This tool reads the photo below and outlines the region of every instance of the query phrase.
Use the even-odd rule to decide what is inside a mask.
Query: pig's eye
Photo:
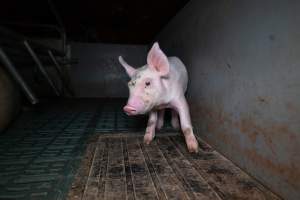
[[[151,86],[149,85],[151,84],[150,81],[149,81],[145,82],[146,87],[147,86]]]

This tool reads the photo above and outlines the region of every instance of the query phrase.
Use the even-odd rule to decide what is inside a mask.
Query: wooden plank
[[[174,145],[167,137],[165,138],[162,137],[156,140],[165,157],[172,168],[175,172],[177,176],[184,184],[186,191],[191,199],[205,199],[216,200],[221,198],[217,194],[207,183],[194,168],[190,162],[180,153]]]
[[[157,181],[160,186],[164,192],[167,198],[167,199],[172,200],[178,199],[179,200],[185,200],[190,199],[184,189],[184,187],[177,177],[176,176],[176,175],[168,163],[164,156],[155,142],[153,142],[149,145],[142,145],[142,149],[146,158],[147,158],[148,165],[151,165],[155,172],[155,176],[157,177],[158,181]]]
[[[100,169],[99,173],[98,186],[97,199],[104,199],[105,191],[105,182],[107,174],[108,160],[108,147],[109,139],[107,138],[99,138],[100,142],[98,142],[104,146],[104,150],[102,158],[100,162],[100,166],[99,169]]]
[[[88,178],[83,195],[83,199],[88,200],[93,200],[97,198],[98,189],[98,185],[100,168],[100,163],[103,156],[105,145],[102,140],[98,143],[97,144],[96,149],[94,155]]]
[[[204,151],[200,149],[199,154],[191,154],[187,151],[183,137],[173,136],[169,138],[171,139],[173,145],[177,147],[186,158],[199,173],[218,194],[222,199],[247,199],[251,200],[274,199],[280,199],[244,172],[230,161],[215,151]]]
[[[160,182],[153,165],[146,151],[142,141],[140,144],[140,147],[143,153],[144,159],[146,163],[149,170],[150,175],[154,184],[159,199],[162,200],[166,199],[167,197],[165,193],[162,188],[163,186]]]
[[[105,182],[105,199],[114,200],[118,200],[123,199],[126,195],[126,191],[125,182],[126,184],[125,175],[125,170],[123,154],[122,143],[121,139],[117,138],[110,138],[108,142],[108,159],[107,174]]]
[[[135,198],[135,194],[133,186],[133,183],[132,174],[129,161],[128,152],[128,151],[125,139],[123,137],[122,139],[123,154],[124,160],[125,170],[126,188],[126,199],[129,200],[134,200]]]
[[[142,199],[140,200],[149,199],[158,199],[158,195],[156,192],[155,187],[150,175],[141,150],[137,139],[135,138],[127,138],[126,140],[128,152],[129,161],[132,174],[134,188],[135,194],[136,199]]]
[[[252,199],[256,200],[267,199],[281,199],[248,175],[223,156],[211,148],[200,148],[199,154],[192,154],[188,152],[185,143],[184,138],[179,136],[164,136],[158,137],[149,145],[144,145],[141,137],[129,137],[120,135],[116,136],[110,136],[100,137],[90,162],[91,167],[88,176],[83,177],[86,181],[85,188],[82,184],[83,199],[125,199],[129,200],[140,199],[200,199]],[[80,198],[80,195],[75,198]]]
[[[92,164],[93,159],[95,154],[97,143],[98,142],[92,139],[96,137],[92,137],[89,141],[84,154],[83,159],[81,162],[80,167],[77,172],[69,192],[66,198],[68,200],[78,200],[83,199],[83,196],[86,186]],[[98,139],[99,138],[95,139],[98,140]]]

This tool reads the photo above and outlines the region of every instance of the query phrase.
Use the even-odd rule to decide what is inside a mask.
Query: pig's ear
[[[120,64],[124,67],[126,71],[129,76],[130,77],[131,77],[135,74],[136,70],[136,69],[132,67],[128,64],[126,63],[122,57],[123,56],[119,56],[119,60]]]
[[[155,70],[162,76],[167,76],[169,72],[169,63],[167,57],[162,51],[160,48],[158,43],[156,41],[152,47],[148,54],[147,59],[147,63],[149,67]]]

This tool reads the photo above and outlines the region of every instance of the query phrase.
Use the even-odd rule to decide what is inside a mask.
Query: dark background
[[[14,29],[28,36],[49,37],[59,37],[58,33],[52,29],[40,27],[36,28],[31,25],[38,24],[46,24],[57,25],[58,23],[51,9],[51,4],[55,7],[61,18],[62,23],[66,30],[68,39],[79,42],[92,42],[134,44],[148,44],[153,38],[162,28],[189,0],[153,0],[149,1],[131,0],[127,1],[121,0],[99,1],[101,0],[69,1],[54,0],[50,1],[25,1],[11,0],[1,2],[0,11],[0,24],[9,26]]]

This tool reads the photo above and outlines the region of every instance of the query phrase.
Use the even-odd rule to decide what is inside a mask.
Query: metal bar
[[[56,59],[51,50],[48,50],[48,53],[55,66],[56,69],[61,76],[62,74],[61,68]]]
[[[3,50],[4,49],[0,48],[0,58],[2,61],[4,65],[8,71],[16,81],[19,85],[31,103],[34,104],[38,103],[39,101],[31,89],[27,84],[22,77],[18,72],[11,61],[10,60],[6,54]]]
[[[51,0],[48,0],[48,3],[50,7],[50,9],[54,15],[60,27],[64,28],[64,25],[62,20],[55,6]]]
[[[0,32],[1,36],[2,34],[10,38],[15,39],[15,40],[20,42],[21,43],[26,40],[27,41],[28,41],[33,45],[40,48],[45,49],[45,51],[49,49],[51,49],[54,54],[64,57],[65,56],[65,52],[62,52],[56,49],[50,47],[42,43],[29,39],[22,35],[17,33],[16,32],[2,26],[0,26]],[[2,35],[1,37],[3,37]]]
[[[62,70],[61,71],[61,67],[60,65],[57,61],[51,50],[48,50],[49,55],[53,62],[57,70],[61,80],[64,88],[73,96],[73,93],[66,81],[65,81]]]
[[[62,20],[54,4],[51,0],[48,0],[48,3],[50,7],[50,9],[54,15],[58,23],[61,28],[63,33],[62,36],[63,47],[61,48],[63,48],[63,52],[66,53],[66,33],[63,21]]]
[[[61,38],[62,43],[61,48],[62,48],[62,52],[66,53],[66,33],[64,27],[62,27],[62,28],[56,25],[48,24],[28,24],[24,23],[8,22],[1,22],[1,24],[17,26],[22,27],[39,27],[43,28],[52,29],[58,32]]]
[[[48,53],[50,57],[54,64],[55,68],[57,71],[59,78],[60,78],[63,85],[63,88],[65,84],[64,83],[64,79],[62,73],[61,68],[59,64],[56,59],[51,50],[48,50]]]
[[[33,50],[27,41],[25,39],[24,44],[26,48],[29,52],[33,59],[37,65],[39,69],[48,82],[49,84],[52,88],[57,96],[61,95],[60,94],[54,83],[51,79],[41,62],[34,51]]]

